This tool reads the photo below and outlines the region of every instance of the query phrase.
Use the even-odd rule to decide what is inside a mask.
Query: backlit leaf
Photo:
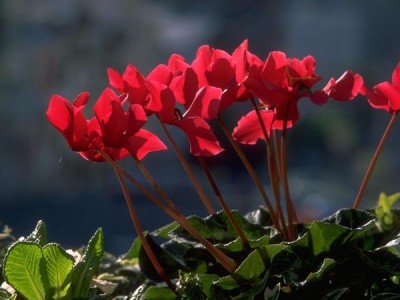
[[[72,271],[72,292],[73,298],[77,298],[86,297],[90,286],[90,282],[98,267],[102,258],[104,253],[103,242],[103,233],[101,228],[99,228],[90,240],[84,254],[81,258],[79,262],[75,265]]]
[[[9,249],[4,260],[3,273],[5,280],[17,291],[26,298],[32,300],[38,300],[45,299],[47,287],[46,285],[45,287],[46,279],[45,263],[41,247],[37,243],[23,241],[14,243]]]
[[[47,275],[49,282],[51,294],[53,299],[63,299],[65,300],[70,299],[71,271],[74,263],[73,257],[66,252],[60,245],[53,243],[46,245],[43,249],[43,253],[46,264]]]

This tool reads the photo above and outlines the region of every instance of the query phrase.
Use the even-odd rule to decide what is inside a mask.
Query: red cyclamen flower
[[[220,146],[211,128],[204,119],[215,118],[219,108],[222,94],[221,89],[209,86],[205,86],[199,89],[197,76],[181,56],[175,54],[171,56],[168,65],[161,64],[154,68],[145,79],[133,65],[128,65],[124,73],[121,76],[117,71],[110,68],[108,70],[110,84],[119,91],[127,94],[128,101],[142,105],[147,115],[156,114],[162,123],[176,126],[183,130],[189,139],[190,145],[190,151],[193,155],[200,156],[216,155],[223,150]],[[177,101],[184,105],[186,110],[183,114],[179,113],[176,107]],[[190,76],[190,74],[194,75],[193,82],[180,80],[185,76]],[[181,82],[185,87],[179,88]]]
[[[62,133],[67,142],[73,151],[77,151],[80,155],[86,159],[94,161],[105,161],[97,150],[102,150],[115,160],[121,159],[130,154],[137,159],[142,160],[149,152],[162,150],[166,149],[165,145],[160,141],[158,137],[146,130],[141,128],[145,123],[147,119],[142,106],[138,104],[129,104],[126,112],[123,107],[126,102],[126,95],[117,96],[111,89],[105,89],[100,96],[93,108],[96,116],[89,120],[86,119],[82,111],[87,103],[89,95],[88,93],[83,93],[76,98],[71,105],[66,99],[56,95],[51,98],[47,112],[47,116],[51,124]]]
[[[331,78],[325,87],[319,91],[314,92],[310,97],[313,102],[320,105],[326,103],[330,97],[338,101],[346,101],[353,100],[360,92],[363,86],[363,79],[360,74],[354,73],[350,70],[347,70],[341,75],[339,79],[335,80],[334,78]]]
[[[289,127],[299,118],[297,103],[301,97],[311,95],[310,90],[314,84],[320,80],[319,76],[315,74],[315,59],[311,56],[307,56],[301,60],[296,58],[287,58],[285,53],[278,51],[272,51],[268,56],[261,68],[250,68],[248,77],[245,82],[246,87],[257,96],[262,104],[268,109],[275,111],[275,120],[273,126],[274,129],[282,129],[284,126]]]
[[[378,109],[383,109],[389,113],[396,113],[400,111],[400,62],[394,70],[392,74],[392,83],[387,82],[383,82],[376,85],[371,89],[366,86],[364,86],[363,94],[365,94],[371,106]]]

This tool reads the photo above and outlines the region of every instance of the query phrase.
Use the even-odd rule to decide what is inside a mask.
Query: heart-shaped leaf
[[[52,294],[52,299],[62,299],[66,300],[70,298],[71,272],[74,262],[73,257],[67,253],[61,246],[55,243],[51,243],[46,245],[43,249],[43,255],[45,259],[46,264],[47,276],[49,280],[50,290]]]
[[[42,277],[46,276],[45,267],[45,261],[43,257],[43,253],[41,247],[37,244],[33,242],[27,242],[23,241],[14,243],[9,249],[4,260],[3,273],[6,282],[27,299],[36,300],[45,299],[47,287],[45,287],[46,280]]]

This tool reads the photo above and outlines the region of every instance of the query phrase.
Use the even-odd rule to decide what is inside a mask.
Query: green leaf
[[[150,300],[157,300],[161,299],[166,300],[173,300],[177,299],[177,295],[170,289],[165,287],[151,286],[145,290],[143,297],[143,299]]]
[[[136,238],[130,248],[127,253],[123,255],[122,259],[125,260],[131,260],[135,262],[138,260],[141,246],[142,246],[140,238]],[[146,232],[143,233],[146,234]]]
[[[152,231],[152,235],[154,235],[158,237],[167,238],[169,238],[170,233],[175,230],[175,229],[179,227],[179,224],[175,221],[154,231],[153,233]]]
[[[242,263],[235,271],[234,274],[238,275],[242,278],[247,280],[251,280],[256,278],[258,277],[265,271],[266,267],[264,261],[264,259],[260,253],[260,250],[255,250],[248,255],[248,256]]]
[[[375,220],[375,216],[371,213],[363,210],[353,209],[341,209],[332,215],[322,221],[322,222],[334,224],[350,229],[356,229],[360,228],[364,226],[371,221]]]
[[[275,256],[284,251],[289,248],[288,247],[288,246],[281,244],[271,244],[264,247],[263,248],[266,252],[271,263],[274,260]]]
[[[212,288],[215,281],[218,280],[219,277],[215,274],[201,274],[196,276],[199,280],[199,283],[204,293],[207,297],[209,299],[213,298],[212,297]]]
[[[44,247],[47,243],[47,229],[45,223],[41,220],[39,220],[34,230],[25,240],[26,241],[33,242],[38,244],[42,247]]]
[[[393,229],[394,225],[394,219],[392,209],[393,205],[400,199],[400,193],[397,193],[390,196],[388,196],[384,193],[381,193],[379,197],[378,203],[375,209],[375,213],[378,221],[379,226],[384,230],[389,230]]]
[[[311,225],[309,229],[309,235],[311,239],[313,252],[315,256],[323,252],[329,252],[333,244],[338,241],[338,239],[345,233],[349,230],[339,225],[326,223],[324,222],[320,222],[314,221]]]
[[[103,242],[103,233],[101,228],[99,228],[90,240],[84,254],[79,261],[72,270],[72,280],[71,284],[72,292],[72,298],[83,298],[87,296],[90,286],[90,282],[96,271],[99,265],[104,253]]]
[[[45,262],[41,248],[37,243],[23,241],[21,242],[16,242],[9,248],[4,260],[3,270],[3,274],[6,281],[9,284],[19,293],[28,299],[33,300],[45,299],[47,286],[45,286],[46,280]]]
[[[238,288],[240,288],[243,283],[246,283],[246,285],[250,282],[256,283],[262,281],[259,277],[262,273],[266,271],[265,259],[263,257],[260,250],[256,249],[249,254],[247,258],[243,261],[233,274],[221,278],[215,281],[214,284],[217,285],[225,290],[232,290]]]
[[[320,268],[315,272],[310,273],[308,277],[307,277],[305,281],[301,282],[302,285],[304,285],[311,282],[318,281],[324,274],[329,268],[331,266],[335,264],[335,262],[333,259],[329,258],[325,258]]]
[[[51,244],[47,244],[43,249],[43,254],[46,264],[47,275],[49,282],[50,288],[49,293],[52,299],[65,299],[63,300],[71,299],[70,291],[71,279],[71,271],[73,267],[74,261],[73,257],[66,252],[60,245],[53,243]]]
[[[271,289],[268,287],[265,289],[264,294],[264,299],[267,300],[278,300],[279,298],[281,287],[280,289],[280,284],[279,282],[276,286]]]
[[[169,252],[168,248],[172,251],[178,250],[179,243],[172,247],[168,247],[167,243],[164,243],[162,247],[161,247],[152,239],[150,235],[146,235],[147,242],[148,242],[159,262],[163,268],[168,277],[176,277],[178,274],[178,270],[182,270],[186,268],[181,260],[180,262],[180,256],[177,252]],[[140,248],[139,255],[139,262],[140,270],[150,279],[156,281],[162,281],[162,279],[152,263],[143,247]]]

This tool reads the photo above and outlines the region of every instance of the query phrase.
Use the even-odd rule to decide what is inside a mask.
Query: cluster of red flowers
[[[219,154],[222,149],[208,121],[219,117],[220,112],[238,101],[253,100],[253,109],[241,118],[232,134],[235,140],[241,143],[254,144],[259,139],[266,139],[259,120],[264,121],[264,127],[269,135],[272,129],[280,130],[292,127],[299,117],[298,102],[301,98],[308,98],[315,104],[324,104],[331,98],[340,101],[353,100],[359,93],[366,95],[372,107],[384,109],[391,113],[400,110],[400,66],[393,72],[393,83],[381,83],[371,89],[365,86],[360,75],[348,70],[338,79],[331,78],[323,88],[316,89],[314,85],[322,79],[315,72],[315,59],[311,56],[307,56],[302,59],[288,57],[281,51],[272,51],[264,61],[248,50],[247,39],[231,53],[205,45],[199,47],[195,59],[190,63],[178,54],[171,55],[167,63],[156,66],[147,76],[143,76],[135,66],[129,64],[122,74],[113,69],[108,68],[109,86],[102,92],[93,107],[94,117],[87,119],[82,111],[88,103],[89,96],[87,92],[81,93],[72,103],[58,95],[52,96],[46,113],[51,124],[62,133],[72,150],[79,152],[86,159],[96,161],[105,160],[97,151],[101,150],[115,160],[121,159],[129,155],[141,161],[149,152],[167,149],[162,141],[154,134],[142,128],[146,123],[149,116],[154,114],[162,123],[178,127],[186,134],[189,140],[191,153],[196,156],[207,156]]]

